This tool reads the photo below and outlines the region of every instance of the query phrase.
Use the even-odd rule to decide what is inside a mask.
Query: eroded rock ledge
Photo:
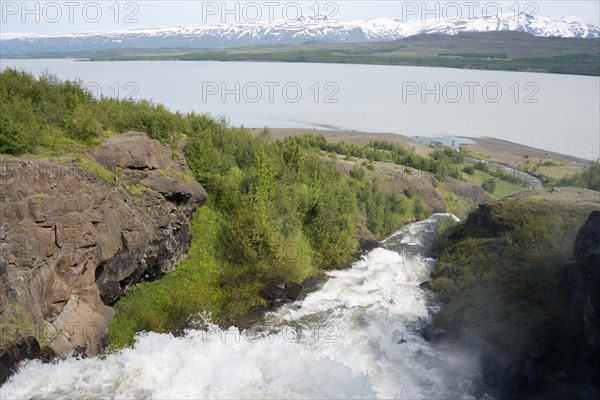
[[[137,132],[131,132],[108,138],[97,148],[83,155],[52,160],[31,158],[0,157],[0,303],[4,342],[9,341],[16,328],[22,334],[41,337],[56,354],[61,355],[73,350],[84,351],[89,355],[96,355],[106,343],[108,326],[114,315],[111,305],[134,284],[143,280],[151,280],[170,272],[184,257],[191,242],[189,219],[194,210],[205,203],[207,196],[203,188],[194,180],[182,153]]]
[[[574,252],[576,260],[584,275],[586,297],[584,307],[584,329],[586,341],[597,354],[600,354],[600,211],[593,211],[578,233],[575,241]]]

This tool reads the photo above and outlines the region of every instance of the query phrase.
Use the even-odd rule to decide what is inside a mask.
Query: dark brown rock
[[[600,211],[593,211],[578,233],[576,237],[574,249],[575,258],[583,273],[586,284],[586,300],[584,306],[584,329],[586,340],[595,352],[600,354]]]
[[[302,300],[306,295],[306,292],[302,284],[293,284],[281,283],[281,284],[269,286],[262,290],[260,294],[262,298],[266,300],[268,308],[273,309],[285,303],[293,302],[298,300]]]
[[[36,337],[27,336],[29,337],[18,337],[17,340],[9,344],[6,344],[0,347],[0,386],[4,383],[16,369],[18,365],[21,361],[39,358],[43,355]]]
[[[45,330],[50,336],[49,347],[59,356],[77,348],[84,348],[90,356],[99,353],[106,342],[107,328],[114,315],[111,305],[137,282],[155,279],[172,271],[185,255],[191,242],[189,219],[194,210],[206,202],[206,192],[194,179],[181,153],[154,140],[149,140],[145,134],[134,132],[108,138],[97,148],[78,160],[67,157],[55,160],[0,156],[0,309],[14,308],[22,314],[23,323],[38,332]]]
[[[285,290],[285,294],[291,301],[295,301],[299,300],[304,297],[305,297],[305,294],[303,286],[299,284],[291,284],[293,285],[288,285]]]
[[[365,253],[370,251],[380,246],[379,242],[375,236],[368,228],[366,224],[366,219],[367,218],[363,217],[360,224],[359,229],[359,246],[361,253]]]

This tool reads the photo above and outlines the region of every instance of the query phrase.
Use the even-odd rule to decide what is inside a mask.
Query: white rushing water
[[[223,331],[212,325],[206,330],[189,330],[182,338],[166,334],[146,333],[138,336],[134,347],[102,358],[77,359],[69,358],[54,364],[43,364],[39,361],[27,362],[0,390],[2,399],[25,398],[264,398],[399,398],[403,399],[472,398],[471,391],[479,375],[468,360],[449,353],[423,340],[415,328],[427,320],[436,309],[431,293],[418,286],[427,280],[436,260],[426,257],[426,250],[434,235],[438,220],[450,214],[437,214],[426,220],[408,225],[382,243],[382,247],[370,252],[348,269],[331,272],[329,281],[301,301],[286,305],[266,316],[265,326],[250,333],[233,328]]]

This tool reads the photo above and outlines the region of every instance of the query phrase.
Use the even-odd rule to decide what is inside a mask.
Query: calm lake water
[[[38,75],[46,70],[62,79],[80,78],[94,92],[108,96],[139,99],[146,98],[181,112],[194,111],[226,116],[232,124],[250,127],[292,127],[389,132],[412,136],[484,136],[498,138],[588,159],[600,158],[600,77],[415,67],[285,63],[152,61],[112,62],[79,62],[65,59],[39,60],[0,60],[1,68],[18,67]]]

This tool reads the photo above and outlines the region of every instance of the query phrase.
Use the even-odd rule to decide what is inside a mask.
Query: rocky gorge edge
[[[430,280],[421,285],[435,292],[443,306],[422,332],[429,341],[454,348],[470,356],[483,376],[474,391],[480,395],[486,394],[499,398],[596,398],[600,392],[598,365],[600,329],[600,288],[598,276],[600,261],[600,198],[598,192],[573,187],[556,190],[541,190],[510,196],[501,200],[483,203],[461,224],[454,229]]]
[[[172,271],[185,256],[192,240],[189,223],[192,213],[206,202],[207,194],[200,184],[196,182],[181,151],[147,138],[145,133],[130,132],[107,138],[98,146],[84,153],[52,159],[0,157],[0,298],[2,334],[0,353],[0,384],[7,378],[12,366],[22,359],[40,358],[43,352],[64,355],[74,351],[92,356],[99,354],[108,342],[108,327],[115,313],[111,305],[136,283],[156,279]],[[32,341],[34,336],[43,347]]]

